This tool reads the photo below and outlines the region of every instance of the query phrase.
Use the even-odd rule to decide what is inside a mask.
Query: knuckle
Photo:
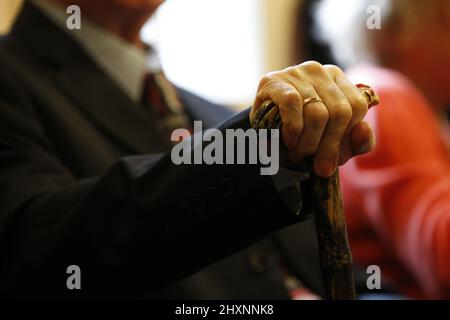
[[[323,92],[327,94],[331,97],[335,97],[340,95],[340,90],[337,86],[332,80],[326,79],[321,79],[317,84],[317,86],[316,87],[318,92]]]
[[[307,73],[314,74],[319,74],[323,73],[324,70],[322,65],[319,63],[315,61],[308,61],[299,65],[299,68]]]
[[[324,69],[325,69],[330,73],[335,76],[343,75],[344,73],[342,69],[335,65],[327,64],[329,65],[324,65]]]
[[[298,106],[301,98],[299,93],[293,90],[287,92],[283,95],[283,99],[284,99],[286,105],[291,106]]]
[[[355,114],[357,114],[363,116],[367,113],[368,109],[368,104],[365,98],[360,95],[359,95],[355,97],[354,97],[351,102]]]
[[[284,70],[285,73],[294,74],[296,74],[298,71],[296,66],[291,66],[289,67],[288,67],[285,69]]]
[[[271,83],[275,80],[275,75],[273,73],[269,73],[265,75],[264,75],[262,79],[260,80],[259,87],[260,89],[266,86]]]
[[[337,104],[336,103],[335,107],[330,110],[330,120],[336,123],[345,123],[351,120],[353,113],[352,109],[348,103],[341,102]]]
[[[315,128],[319,128],[323,123],[327,123],[330,119],[330,115],[326,107],[321,104],[317,103],[316,103],[310,107],[314,107],[310,109],[310,113],[309,117],[310,117],[312,121],[311,125],[315,127]]]

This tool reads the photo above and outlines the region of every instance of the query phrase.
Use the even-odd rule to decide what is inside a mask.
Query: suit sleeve
[[[88,179],[78,179],[63,163],[49,141],[39,115],[33,108],[33,100],[7,81],[0,81],[0,291],[5,296],[110,297],[136,297],[193,274],[208,265],[246,247],[272,232],[297,222],[299,218],[292,214],[280,200],[269,177],[260,175],[259,166],[175,166],[168,155],[151,155],[120,159],[104,175]],[[69,291],[66,286],[67,267],[74,264],[81,268],[81,290]],[[248,127],[248,112],[244,112],[224,123],[221,128]]]
[[[379,90],[382,103],[371,114],[371,121],[376,131],[377,141],[375,152],[357,159],[343,169],[343,181],[350,224],[350,229],[354,229],[357,234],[361,225],[357,223],[365,220],[374,230],[379,242],[383,246],[385,255],[393,254],[402,266],[406,267],[421,289],[430,297],[450,296],[450,169],[449,152],[442,138],[443,134],[430,107],[420,95],[410,87],[395,85],[389,88],[383,87]],[[361,255],[367,255],[371,252],[367,247],[365,253]]]

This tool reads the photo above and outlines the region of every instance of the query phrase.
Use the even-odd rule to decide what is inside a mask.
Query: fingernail
[[[370,152],[372,148],[372,144],[370,143],[366,143],[364,144],[360,147],[358,151],[358,155],[366,154],[366,153]]]
[[[376,138],[373,132],[373,129],[371,128],[372,130],[372,140],[363,144],[359,149],[358,151],[358,155],[360,155],[368,153],[372,151],[376,143]],[[371,127],[370,125],[368,126]]]
[[[316,174],[317,174],[322,177],[329,177],[334,173],[335,169],[335,165],[332,161],[326,160],[318,163],[315,167]]]

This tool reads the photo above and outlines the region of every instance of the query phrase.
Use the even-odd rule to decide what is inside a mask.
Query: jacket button
[[[225,178],[222,180],[221,187],[222,193],[227,197],[228,197],[232,196],[235,190],[235,187],[233,181],[229,178]]]
[[[179,206],[178,213],[178,217],[182,220],[187,220],[191,218],[193,214],[191,206],[190,206],[188,201],[181,201]]]
[[[221,199],[220,195],[216,187],[212,186],[209,186],[207,190],[207,196],[208,200],[211,205],[214,205],[219,203]]]
[[[201,194],[198,193],[193,196],[193,206],[195,213],[199,213],[203,211],[205,208],[206,207],[205,202],[202,197]]]

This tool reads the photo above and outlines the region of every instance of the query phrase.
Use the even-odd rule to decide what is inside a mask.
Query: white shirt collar
[[[100,68],[115,81],[122,90],[135,102],[140,101],[142,94],[145,72],[146,74],[148,61],[147,52],[132,45],[104,29],[100,26],[82,16],[81,30],[69,30],[66,25],[66,21],[68,16],[63,8],[58,5],[46,0],[33,0],[31,1],[53,21],[76,40],[87,52]]]

